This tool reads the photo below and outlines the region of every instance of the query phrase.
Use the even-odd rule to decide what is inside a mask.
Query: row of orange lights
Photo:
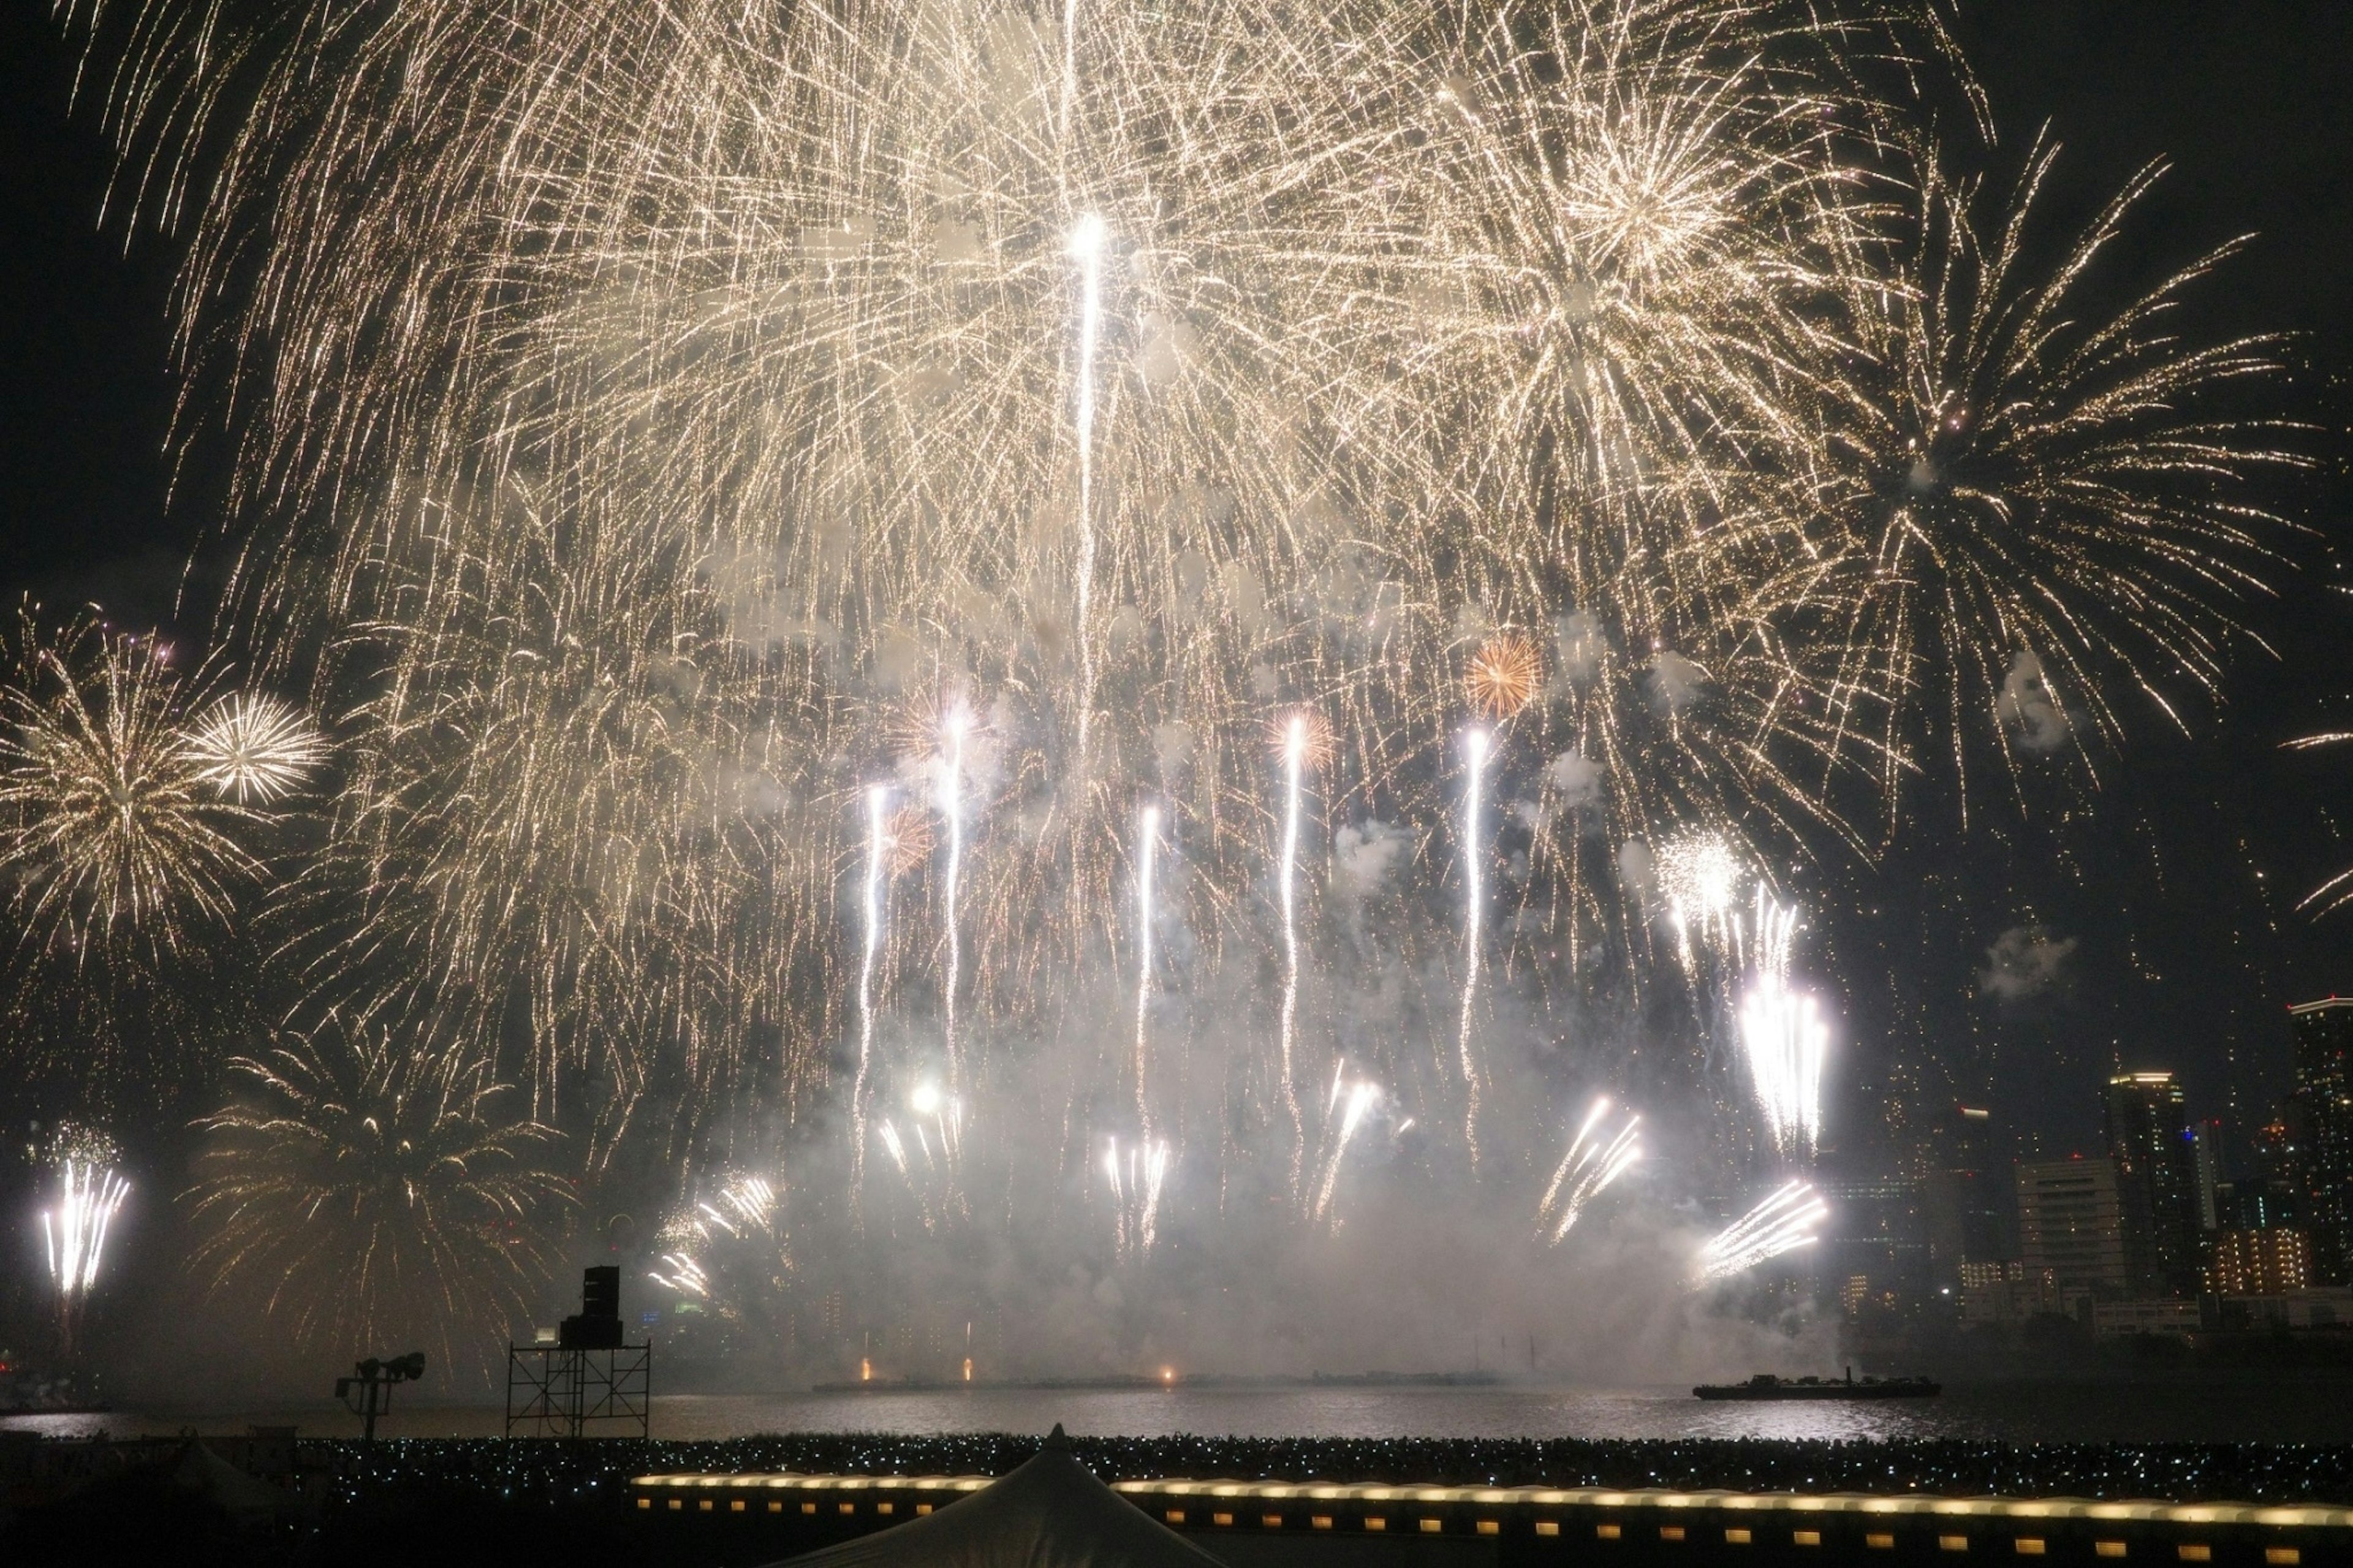
[[[2299,1568],[2302,1552],[2296,1547],[2270,1546],[2263,1552],[2267,1568]],[[2210,1544],[2177,1543],[2176,1559],[2184,1563],[2205,1563],[2213,1560]],[[2017,1536],[2011,1542],[2016,1555],[2037,1556],[2047,1554],[2047,1540],[2041,1537]],[[2129,1555],[2126,1542],[2100,1539],[2094,1543],[2097,1557],[2120,1559]],[[1964,1534],[1939,1534],[1939,1549],[1950,1552],[1968,1552],[1971,1538]],[[1754,1531],[1746,1527],[1725,1527],[1722,1539],[1730,1546],[1754,1543]],[[1820,1531],[1800,1529],[1790,1533],[1793,1546],[1820,1548],[1824,1538]],[[1867,1550],[1893,1550],[1896,1542],[1893,1532],[1869,1532],[1863,1539]],[[1657,1537],[1663,1542],[1683,1542],[1689,1538],[1685,1525],[1659,1525]],[[1595,1525],[1595,1538],[1600,1541],[1622,1541],[1623,1525],[1607,1521]],[[1386,1532],[1389,1522],[1388,1516],[1362,1515],[1360,1527],[1369,1532]],[[1446,1527],[1443,1518],[1424,1516],[1415,1521],[1421,1533],[1441,1533]],[[1537,1520],[1534,1531],[1540,1537],[1557,1537],[1562,1531],[1558,1520]],[[1503,1521],[1493,1518],[1473,1521],[1476,1534],[1499,1536]],[[1336,1517],[1329,1514],[1309,1515],[1310,1528],[1323,1531],[1336,1529]],[[1231,1511],[1213,1511],[1208,1518],[1215,1528],[1232,1528],[1238,1517]],[[1168,1509],[1163,1514],[1167,1524],[1181,1526],[1189,1521],[1187,1509]],[[1282,1513],[1261,1514],[1261,1527],[1278,1530],[1287,1522]],[[886,1500],[871,1505],[876,1516],[893,1516],[897,1505]],[[855,1516],[857,1504],[846,1500],[836,1505],[839,1516]],[[801,1514],[815,1516],[820,1511],[818,1503],[806,1500],[798,1505]],[[745,1499],[728,1500],[728,1512],[748,1512]],[[698,1511],[715,1511],[715,1499],[697,1499]],[[774,1514],[786,1511],[782,1500],[769,1500],[764,1511]],[[685,1500],[674,1497],[666,1500],[669,1510],[682,1510]],[[915,1503],[914,1515],[933,1513],[933,1503]],[[642,1495],[637,1500],[639,1510],[652,1510],[653,1499]]]

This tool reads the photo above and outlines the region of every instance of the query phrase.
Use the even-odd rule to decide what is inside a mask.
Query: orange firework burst
[[[909,805],[900,808],[890,819],[888,833],[893,875],[902,875],[918,868],[930,858],[935,847],[935,837],[929,810],[920,805]]]
[[[1540,656],[1535,645],[1524,637],[1506,633],[1488,637],[1472,659],[1465,679],[1466,693],[1474,707],[1498,722],[1512,718],[1526,705],[1537,689],[1541,673]]]
[[[1318,710],[1302,706],[1277,714],[1268,723],[1269,746],[1279,760],[1287,758],[1296,737],[1303,767],[1310,772],[1319,770],[1333,761],[1336,752],[1335,735],[1330,722]]]

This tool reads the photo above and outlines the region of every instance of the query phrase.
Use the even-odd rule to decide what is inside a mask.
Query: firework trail
[[[1464,864],[1466,889],[1463,919],[1463,976],[1458,1038],[1459,1063],[1465,1093],[1464,1122],[1466,1145],[1475,1168],[1479,1157],[1478,1120],[1481,1096],[1479,1069],[1472,1044],[1477,985],[1482,961],[1482,923],[1484,901],[1483,879],[1484,848],[1481,819],[1484,786],[1483,776],[1491,742],[1489,731],[1474,727],[1462,737],[1469,769],[1464,801]]]
[[[916,1198],[919,1217],[925,1230],[934,1230],[966,1208],[955,1179],[963,1147],[964,1110],[960,1100],[943,1093],[935,1083],[920,1083],[907,1099],[914,1141],[913,1154],[894,1122],[887,1119],[878,1124],[878,1134],[894,1165]]]
[[[859,1052],[851,1095],[852,1201],[854,1207],[862,1192],[866,1107],[874,1037],[872,984],[881,935],[884,888],[884,860],[889,850],[887,788],[877,785],[867,790],[868,844],[862,890],[863,943],[857,997],[860,1033]]]
[[[1091,214],[1081,218],[1072,233],[1070,248],[1080,263],[1082,277],[1081,331],[1078,351],[1075,428],[1079,460],[1078,524],[1080,538],[1077,603],[1074,634],[1081,659],[1076,765],[1082,771],[1087,767],[1095,670],[1092,632],[1092,610],[1097,545],[1093,516],[1094,437],[1096,413],[1095,363],[1101,331],[1101,264],[1105,234],[1101,217]],[[1069,0],[1065,18],[1067,58],[1074,61],[1076,0]]]
[[[1153,978],[1154,873],[1160,824],[1159,807],[1147,805],[1139,815],[1137,855],[1136,910],[1138,950],[1133,1063],[1134,1089],[1141,1141],[1145,1147],[1155,1148],[1148,1089],[1149,1047],[1148,1016]],[[1152,1187],[1156,1195],[1156,1179]]]
[[[51,1162],[58,1181],[56,1205],[42,1212],[41,1222],[47,1268],[54,1290],[61,1356],[69,1362],[75,1354],[83,1307],[103,1268],[109,1231],[130,1190],[128,1181],[113,1169],[120,1153],[104,1135],[69,1124],[60,1127],[51,1141]]]
[[[1792,1179],[1704,1245],[1698,1258],[1699,1276],[1704,1283],[1726,1279],[1818,1239],[1813,1228],[1828,1215],[1828,1205],[1809,1184]]]
[[[1282,838],[1279,871],[1279,896],[1283,932],[1284,976],[1279,1028],[1279,1071],[1291,1128],[1291,1191],[1295,1198],[1300,1190],[1304,1157],[1304,1129],[1295,1075],[1294,1037],[1300,961],[1295,903],[1296,865],[1299,847],[1302,783],[1309,740],[1309,724],[1304,715],[1293,715],[1287,722],[1282,752],[1285,787]]]
[[[1828,1047],[1828,1031],[1814,996],[1788,989],[1788,973],[1799,910],[1778,903],[1760,886],[1757,890],[1752,942],[1757,958],[1740,1005],[1738,1027],[1757,1100],[1776,1147],[1785,1161],[1805,1160],[1820,1138],[1820,1087]]]
[[[1129,1148],[1124,1157],[1116,1137],[1108,1141],[1103,1167],[1114,1207],[1116,1250],[1124,1258],[1150,1252],[1156,1239],[1157,1216],[1169,1160],[1169,1147],[1165,1142],[1146,1139]]]
[[[1320,1172],[1310,1206],[1310,1218],[1320,1224],[1329,1220],[1336,1224],[1334,1204],[1345,1153],[1361,1126],[1380,1105],[1384,1096],[1378,1085],[1364,1079],[1351,1083],[1345,1080],[1346,1062],[1338,1063],[1325,1109],[1325,1142]]]
[[[961,937],[958,893],[961,879],[964,834],[964,780],[965,748],[970,723],[969,711],[959,702],[948,714],[945,723],[949,743],[940,791],[940,806],[948,825],[946,864],[942,895],[946,942],[946,962],[943,993],[944,1036],[951,1096],[963,1089],[961,1049],[956,1032],[956,1005],[961,975]]]
[[[1554,1247],[1560,1244],[1588,1205],[1641,1157],[1637,1133],[1641,1118],[1630,1113],[1613,1130],[1604,1126],[1613,1107],[1606,1097],[1596,1099],[1538,1205],[1538,1230]]]

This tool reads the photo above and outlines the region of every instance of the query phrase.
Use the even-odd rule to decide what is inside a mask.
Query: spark
[[[1641,1117],[1630,1114],[1613,1129],[1607,1124],[1613,1106],[1606,1096],[1595,1100],[1538,1205],[1538,1228],[1552,1246],[1559,1245],[1590,1204],[1640,1160],[1642,1152],[1637,1136]]]
[[[1813,1229],[1827,1215],[1829,1207],[1813,1188],[1803,1181],[1793,1180],[1781,1186],[1704,1246],[1698,1260],[1702,1281],[1721,1280],[1798,1248],[1811,1245],[1818,1238]]]

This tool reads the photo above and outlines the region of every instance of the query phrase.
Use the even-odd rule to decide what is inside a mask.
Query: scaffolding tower
[[[505,1436],[576,1438],[595,1435],[649,1436],[651,1343],[638,1346],[592,1347],[555,1344],[510,1345],[505,1415]]]

